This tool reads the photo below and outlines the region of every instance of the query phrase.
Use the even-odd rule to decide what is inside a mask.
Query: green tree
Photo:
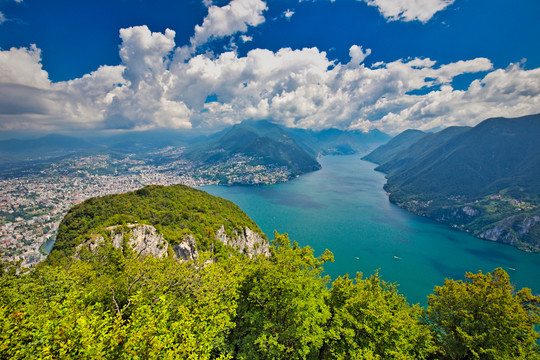
[[[281,235],[276,233],[271,250],[272,254],[270,259],[260,258],[248,269],[240,287],[235,330],[231,339],[239,359],[304,359],[311,355],[316,354],[322,345],[324,336],[324,325],[331,315],[325,302],[327,278],[321,276],[322,266],[325,262],[333,260],[333,256],[328,250],[319,257],[315,257],[310,247],[301,247],[295,242],[291,245],[287,234]]]
[[[325,344],[320,353],[320,359],[425,359],[432,349],[432,339],[428,328],[419,322],[423,311],[418,305],[410,306],[404,297],[398,293],[396,285],[383,281],[377,273],[365,279],[358,273],[355,280],[349,279],[347,275],[338,278],[333,282],[328,302],[332,310],[332,318],[328,326]]]
[[[0,282],[0,359],[211,359],[231,358],[226,349],[225,339],[234,324],[232,320],[235,314],[238,283],[236,274],[237,259],[232,259],[218,263],[208,262],[204,258],[199,262],[178,262],[171,258],[157,259],[151,256],[140,258],[131,257],[121,258],[122,267],[115,273],[115,266],[103,269],[101,265],[108,259],[116,263],[118,254],[113,251],[107,256],[100,252],[95,255],[100,259],[95,262],[75,261],[66,269],[49,265],[40,266],[30,273],[17,275],[11,266],[4,266]]]
[[[434,334],[443,356],[448,359],[539,359],[538,345],[534,342],[539,337],[533,326],[540,324],[539,310],[540,298],[532,295],[530,289],[525,288],[517,292],[510,283],[508,274],[502,268],[497,268],[491,273],[483,274],[480,270],[477,274],[467,273],[465,281],[446,280],[444,286],[435,288],[434,293],[428,297],[428,306],[426,319]]]

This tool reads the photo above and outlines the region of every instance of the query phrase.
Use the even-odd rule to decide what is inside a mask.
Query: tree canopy
[[[104,245],[98,261],[74,260],[62,266],[43,264],[30,272],[24,272],[14,264],[3,264],[0,279],[0,359],[352,359],[539,359],[536,327],[540,323],[538,313],[540,298],[532,295],[529,289],[514,291],[504,270],[497,269],[491,273],[467,274],[467,281],[448,280],[430,296],[427,308],[408,304],[395,285],[384,281],[377,273],[364,279],[359,273],[354,280],[344,275],[330,284],[322,266],[334,257],[328,251],[316,258],[311,248],[291,243],[286,234],[276,234],[269,257],[250,258],[240,255],[214,261],[208,252],[195,261],[181,262],[172,258],[136,257]]]

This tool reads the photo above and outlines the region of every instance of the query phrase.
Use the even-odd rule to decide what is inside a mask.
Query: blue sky
[[[269,119],[286,126],[319,129],[333,127],[364,130],[377,128],[390,134],[409,128],[438,129],[453,125],[473,125],[488,117],[499,116],[513,117],[540,112],[540,2],[536,0],[499,1],[465,0],[318,0],[311,1],[251,0],[214,1],[208,0],[77,0],[0,0],[0,128],[4,132],[19,131],[69,132],[135,130],[166,128],[183,130],[198,129],[217,129],[248,119]]]

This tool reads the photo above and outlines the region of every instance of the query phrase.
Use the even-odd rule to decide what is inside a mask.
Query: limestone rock
[[[128,224],[129,232],[124,231],[124,227],[114,226],[107,228],[110,232],[110,238],[113,246],[119,249],[123,247],[125,239],[127,245],[139,256],[145,256],[150,255],[160,258],[166,257],[169,244],[157,230],[153,226],[141,224]],[[92,235],[90,239],[76,247],[76,258],[82,249],[85,248],[93,252],[99,245],[104,243],[105,239],[99,235]]]
[[[139,256],[146,256],[151,255],[157,258],[161,258],[166,257],[169,252],[170,243],[153,226],[142,224],[129,224],[125,226],[113,226],[106,229],[110,232],[110,237],[112,245],[119,249],[123,248],[124,244],[130,247]],[[270,256],[269,246],[268,241],[247,227],[239,234],[236,230],[233,237],[229,238],[226,233],[223,224],[218,230],[216,234],[216,239],[251,257],[259,255]],[[183,238],[182,242],[172,245],[172,251],[177,259],[188,261],[198,259],[199,255],[197,248],[196,241],[193,235],[188,235]],[[92,252],[101,244],[105,242],[103,236],[93,234],[89,240],[77,246],[75,256],[79,257],[81,250],[85,248]]]
[[[473,217],[478,215],[480,212],[476,209],[469,206],[466,206],[462,208],[462,211],[469,216]]]
[[[514,215],[500,221],[494,226],[485,230],[477,235],[477,237],[488,240],[495,241],[512,245],[516,245],[521,237],[529,233],[534,226],[540,223],[540,216],[528,216]]]
[[[221,226],[216,233],[216,238],[226,245],[230,246],[242,253],[247,254],[250,258],[255,256],[262,255],[269,257],[270,255],[269,244],[267,240],[263,238],[258,234],[247,227],[246,226],[240,234],[235,230],[233,238],[228,237],[223,226]]]
[[[197,250],[195,238],[191,235],[187,235],[180,244],[173,244],[172,248],[176,257],[176,258],[186,260],[193,260],[198,259],[199,255]]]
[[[157,258],[162,258],[167,256],[168,242],[164,239],[162,234],[158,233],[156,229],[152,226],[146,225],[138,225],[131,227],[131,230],[127,234],[123,232],[117,233],[114,228],[111,232],[111,239],[115,247],[120,248],[122,247],[124,236],[127,236],[127,243],[134,251],[134,252],[140,256],[152,255]]]

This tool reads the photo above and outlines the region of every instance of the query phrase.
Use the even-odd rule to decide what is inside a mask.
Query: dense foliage
[[[336,279],[330,287],[322,266],[333,257],[329,251],[316,258],[311,248],[291,244],[287,236],[276,234],[269,258],[230,257],[216,262],[204,257],[192,262],[180,262],[173,259],[135,258],[113,247],[103,246],[92,261],[73,260],[60,266],[42,264],[30,272],[23,272],[14,264],[3,264],[0,273],[0,359],[442,359],[540,359],[534,326],[540,323],[538,315],[540,300],[526,289],[515,292],[506,273],[498,268],[491,274],[467,274],[467,281],[448,280],[430,296],[427,311],[417,305],[410,306],[393,284],[384,281],[376,274],[364,279],[359,273],[354,280],[346,276]]]
[[[528,359],[538,357],[538,350],[531,346],[538,337],[533,325],[540,323],[540,315],[539,310],[540,298],[532,295],[530,289],[522,289],[516,293],[510,282],[508,274],[502,269],[498,268],[492,273],[484,274],[480,272],[476,274],[469,273],[465,276],[469,281],[455,281],[450,279],[446,280],[444,286],[435,288],[435,294],[429,296],[427,314],[427,320],[443,353],[450,359]]]
[[[51,263],[61,261],[74,253],[75,247],[88,239],[91,234],[98,234],[107,235],[107,227],[137,222],[154,226],[171,243],[181,242],[184,237],[189,234],[194,236],[200,249],[204,250],[208,249],[216,242],[215,234],[220,227],[224,226],[226,233],[231,236],[234,231],[241,232],[246,226],[264,237],[263,233],[251,219],[232,202],[213,196],[201,191],[183,185],[165,186],[151,185],[133,192],[93,198],[73,207],[67,214],[60,224],[55,245],[47,261]]]

